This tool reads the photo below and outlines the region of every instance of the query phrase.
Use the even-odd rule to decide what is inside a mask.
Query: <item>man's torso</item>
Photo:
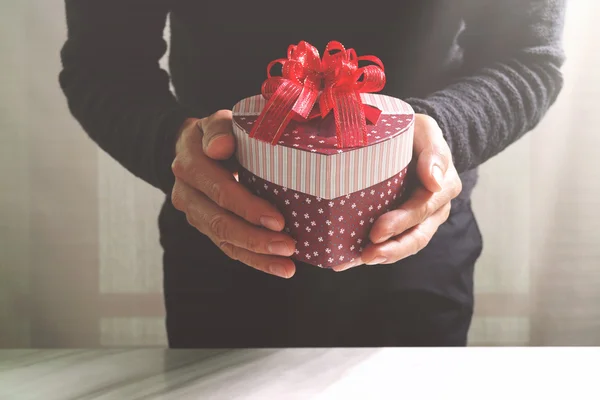
[[[357,51],[358,55],[376,55],[385,65],[387,82],[383,93],[399,98],[422,97],[444,87],[459,70],[462,56],[456,40],[462,28],[463,13],[470,0],[371,1],[356,5],[345,2],[307,0],[292,6],[271,0],[233,3],[178,0],[173,2],[171,18],[170,71],[177,98],[200,118],[222,109],[230,109],[239,99],[260,93],[261,84],[266,77],[266,66],[272,60],[285,57],[289,45],[305,40],[322,51],[329,40],[336,40]],[[187,224],[185,217],[166,202],[160,217],[161,241],[167,253],[180,253],[179,262],[165,263],[166,286],[178,287],[193,283],[188,290],[226,290],[237,285],[251,285],[275,290],[290,288],[294,290],[357,290],[389,288],[428,289],[465,300],[471,296],[472,266],[481,249],[481,239],[470,208],[469,197],[476,180],[476,170],[463,175],[463,193],[454,203],[454,212],[422,254],[392,266],[378,267],[363,267],[341,274],[334,274],[330,271],[317,271],[316,267],[299,265],[297,276],[287,283],[229,260],[207,239]]]

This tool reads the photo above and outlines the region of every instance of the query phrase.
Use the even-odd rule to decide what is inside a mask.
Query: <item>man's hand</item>
[[[414,143],[414,153],[416,160],[416,171],[420,184],[406,201],[397,209],[381,216],[372,227],[370,234],[371,242],[363,251],[360,259],[332,268],[339,272],[360,265],[390,264],[415,254],[425,248],[437,230],[449,217],[452,200],[462,191],[462,183],[454,166],[449,148],[436,121],[425,115],[417,114],[415,122]]]
[[[242,262],[261,271],[286,278],[292,277],[295,272],[295,265],[289,257],[295,252],[295,240],[281,232],[284,227],[284,218],[275,207],[266,201],[253,195],[237,181],[233,174],[225,167],[224,162],[233,156],[235,148],[235,139],[232,133],[232,111],[223,110],[203,119],[190,119],[186,121],[176,144],[176,155],[172,167],[176,179],[172,192],[172,202],[175,208],[185,213],[189,223],[211,239],[221,250],[231,258]]]

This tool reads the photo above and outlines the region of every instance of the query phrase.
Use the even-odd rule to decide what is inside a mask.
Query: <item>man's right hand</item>
[[[295,265],[289,257],[295,252],[295,240],[281,232],[284,227],[284,218],[273,205],[249,192],[224,165],[223,161],[231,158],[235,150],[235,139],[232,133],[232,112],[227,110],[221,110],[206,118],[200,119],[188,119],[184,125],[176,144],[175,157],[172,167],[176,180],[173,188],[171,200],[175,208],[185,213],[189,223],[211,239],[228,256],[261,271],[285,278],[291,278],[295,272]]]

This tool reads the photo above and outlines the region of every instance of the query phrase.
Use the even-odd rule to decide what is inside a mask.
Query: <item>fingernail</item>
[[[293,252],[291,248],[285,242],[281,241],[275,241],[268,244],[268,251],[272,254],[284,256],[290,256]]]
[[[431,173],[434,179],[440,188],[441,186],[442,188],[443,177],[444,175],[442,169],[437,165],[433,165],[431,169]]]
[[[275,231],[279,231],[281,230],[281,226],[280,224],[275,218],[267,216],[261,216],[259,220],[262,226],[268,229]]]
[[[335,272],[342,272],[351,268],[353,268],[357,266],[362,264],[361,260],[359,258],[358,260],[354,260],[350,262],[336,266],[332,268]]]
[[[275,263],[273,263],[268,266],[268,270],[271,274],[285,278],[287,278],[287,272],[285,266],[281,264]]]
[[[386,241],[390,239],[394,234],[393,232],[389,232],[385,234],[379,239],[374,243],[381,243]]]
[[[365,263],[368,265],[374,265],[384,263],[388,260],[384,257],[379,256],[369,262]]]
[[[230,135],[228,134],[224,133],[226,134],[220,134],[216,135],[209,140],[207,144],[207,148],[211,146],[210,145],[218,139],[221,138],[228,136]]]

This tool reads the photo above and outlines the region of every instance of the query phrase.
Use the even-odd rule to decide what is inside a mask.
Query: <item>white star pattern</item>
[[[298,249],[296,249],[295,252],[295,254],[299,254],[300,253]]]
[[[345,260],[344,259],[344,256],[340,256],[339,259],[341,261]]]
[[[328,260],[329,263],[333,263],[334,259],[331,257],[329,257]]]
[[[287,223],[283,230],[297,241],[300,252],[294,251],[293,259],[317,266],[320,265],[326,268],[341,264],[340,257],[344,257],[342,262],[348,262],[359,255],[359,247],[368,242],[368,235],[373,223],[384,213],[398,206],[394,200],[400,197],[402,180],[396,175],[370,188],[331,199],[325,199],[300,192],[266,181],[242,169],[239,180],[253,193],[257,191],[281,211]],[[300,145],[306,150],[307,142]],[[312,142],[317,148],[317,138]],[[332,141],[326,140],[331,147]],[[378,197],[380,202],[374,202]],[[329,262],[330,257],[333,261]]]

